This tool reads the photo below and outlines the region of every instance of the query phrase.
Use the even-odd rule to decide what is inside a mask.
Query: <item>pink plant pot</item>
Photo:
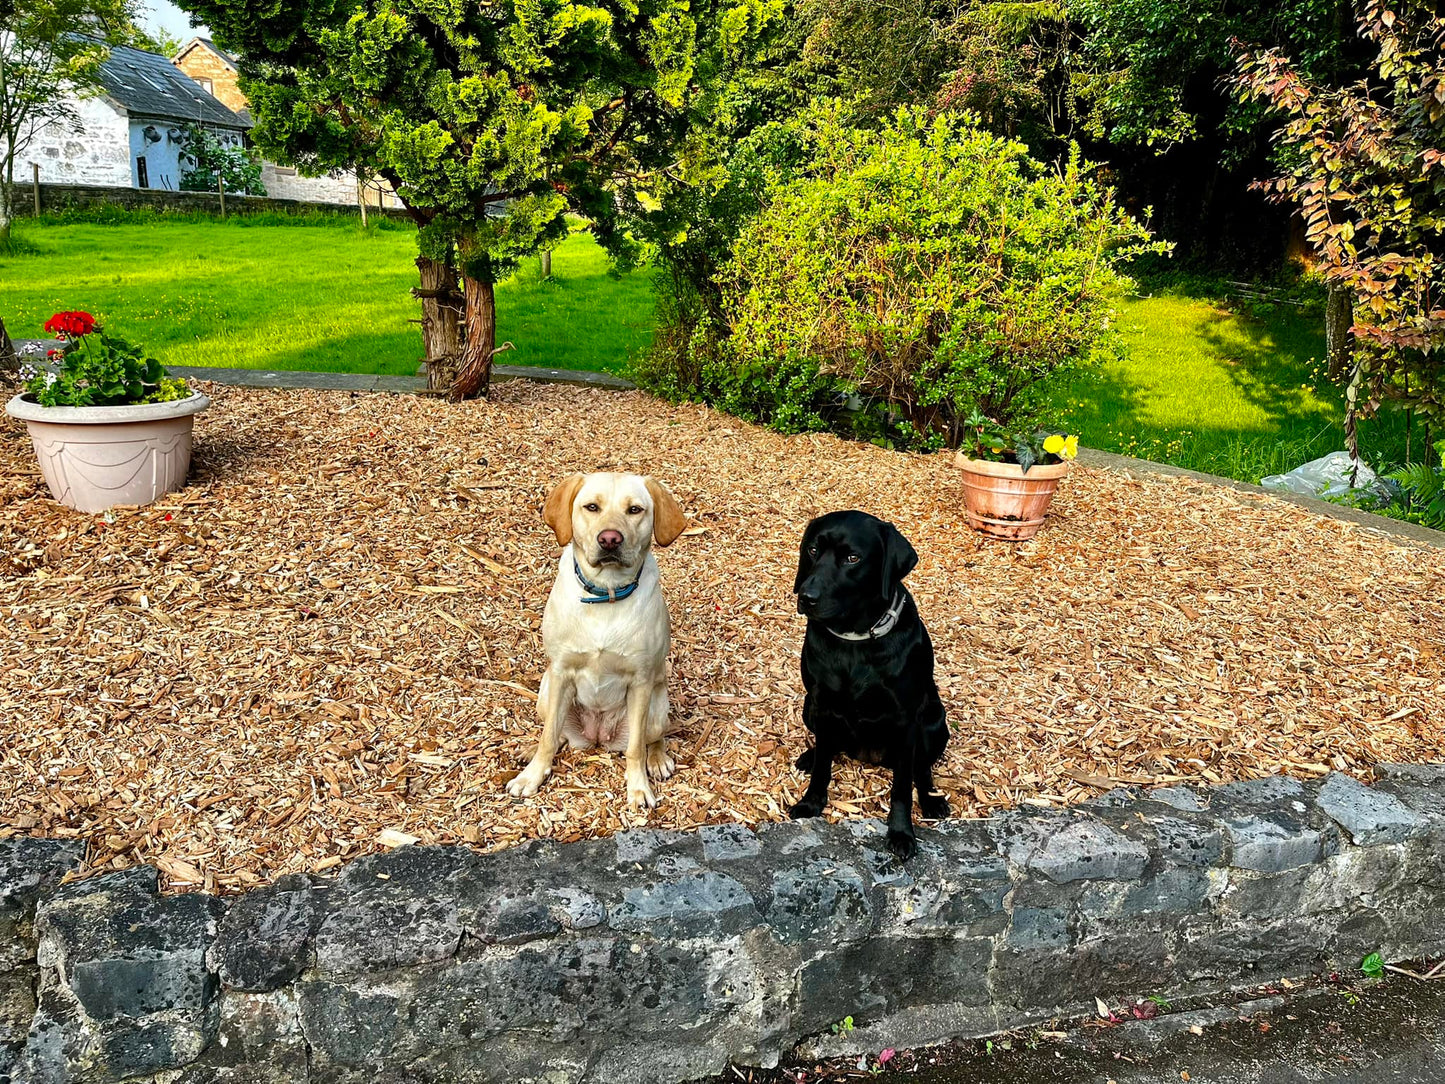
[[[55,501],[83,512],[99,512],[118,505],[144,506],[185,485],[191,454],[194,416],[211,405],[208,397],[196,391],[186,398],[168,402],[119,406],[73,407],[43,407],[24,394],[13,397],[6,406],[7,414],[25,422],[44,478]]]

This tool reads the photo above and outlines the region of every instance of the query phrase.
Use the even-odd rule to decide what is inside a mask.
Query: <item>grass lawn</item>
[[[0,260],[0,313],[14,337],[42,337],[42,323],[57,309],[90,310],[118,333],[169,364],[401,374],[414,373],[420,357],[419,306],[408,293],[416,283],[416,240],[411,230],[362,231],[359,226],[307,227],[160,220],[140,225],[21,225],[20,238],[34,253]],[[605,255],[587,234],[574,234],[554,252],[552,279],[542,282],[535,263],[498,286],[499,339],[516,345],[499,360],[509,364],[616,371],[651,343],[652,297],[647,274],[609,278]]]
[[[58,309],[86,308],[167,363],[405,374],[415,371],[421,348],[410,289],[415,283],[415,236],[405,228],[366,232],[351,224],[316,227],[161,219],[141,224],[23,224],[20,237],[35,253],[0,260],[0,314],[16,336],[39,336],[44,319]],[[1127,359],[1075,380],[1057,398],[1061,416],[1087,445],[1251,481],[1343,447],[1343,395],[1321,375],[1322,318],[1286,305],[1264,309],[1259,317],[1240,315],[1209,296],[1163,289],[1123,302],[1121,323],[1129,346]],[[605,256],[588,234],[573,234],[554,254],[554,278],[543,283],[534,262],[498,287],[499,340],[516,344],[501,360],[511,364],[618,371],[651,343],[653,308],[648,274],[609,278]],[[1403,461],[1404,425],[1398,417],[1362,424],[1362,446],[1375,466]]]
[[[1343,394],[1322,375],[1325,350],[1322,317],[1282,304],[1264,309],[1258,318],[1234,312],[1210,298],[1171,293],[1131,298],[1122,305],[1120,324],[1129,346],[1126,359],[1074,380],[1056,399],[1059,406],[1085,445],[1253,482],[1343,447]],[[1382,416],[1378,422],[1361,422],[1362,449],[1371,465],[1403,459],[1404,426],[1401,417]]]

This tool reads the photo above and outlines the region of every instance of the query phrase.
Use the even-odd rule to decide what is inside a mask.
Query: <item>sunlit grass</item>
[[[323,229],[159,220],[149,224],[24,224],[20,235],[30,253],[0,260],[0,316],[15,337],[40,337],[43,323],[55,310],[84,309],[97,315],[112,332],[139,344],[167,364],[399,374],[414,373],[420,360],[419,305],[409,294],[417,282],[415,234],[405,230]],[[499,340],[515,344],[500,360],[510,364],[582,369],[620,369],[652,340],[652,298],[647,273],[610,278],[606,256],[587,234],[574,234],[553,253],[553,278],[542,282],[534,263],[498,286]]]

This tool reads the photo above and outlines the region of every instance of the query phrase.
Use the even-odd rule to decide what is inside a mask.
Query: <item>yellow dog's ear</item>
[[[543,515],[544,521],[553,529],[559,546],[567,546],[572,540],[573,535],[572,520],[572,507],[585,478],[583,474],[573,474],[565,478],[555,486],[546,498]]]
[[[654,520],[653,531],[655,542],[660,546],[669,546],[682,532],[686,526],[686,517],[679,503],[663,485],[651,477],[646,477],[645,484],[654,502]]]

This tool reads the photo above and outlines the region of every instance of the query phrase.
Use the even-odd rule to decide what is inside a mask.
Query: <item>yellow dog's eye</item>
[[[636,515],[640,514],[645,510],[641,507],[636,505],[631,505],[627,510],[629,515]]]
[[[600,506],[595,502],[591,502],[583,506],[585,510],[595,513],[600,511]]]

